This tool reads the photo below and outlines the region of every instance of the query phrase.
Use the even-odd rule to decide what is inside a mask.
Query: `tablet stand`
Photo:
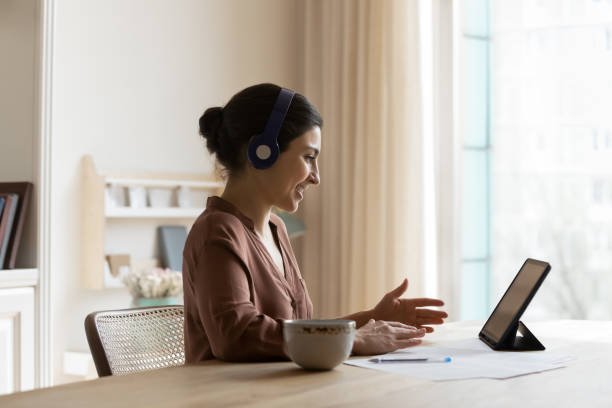
[[[513,329],[503,343],[503,346],[499,349],[503,350],[524,351],[545,350],[545,348],[527,327],[520,321]],[[523,336],[516,336],[518,332]]]

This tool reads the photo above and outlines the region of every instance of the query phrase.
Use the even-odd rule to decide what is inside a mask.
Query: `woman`
[[[311,319],[313,307],[292,250],[284,224],[271,210],[275,207],[291,212],[296,210],[307,188],[320,182],[317,160],[321,147],[322,117],[304,96],[271,84],[260,84],[245,89],[234,96],[224,107],[208,108],[199,120],[200,131],[208,148],[225,171],[226,185],[221,197],[209,197],[205,212],[195,222],[188,236],[183,257],[186,362],[191,363],[213,358],[231,361],[250,361],[288,358],[283,346],[282,323],[283,319]],[[432,299],[399,299],[409,285],[405,279],[401,285],[384,296],[373,309],[356,313],[342,318],[355,320],[357,326],[353,354],[379,354],[419,344],[423,335],[434,330],[426,325],[441,324],[446,316],[445,312],[418,308],[425,306],[443,306],[443,301]]]

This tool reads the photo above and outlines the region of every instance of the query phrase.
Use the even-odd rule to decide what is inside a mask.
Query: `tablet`
[[[538,350],[545,349],[519,320],[550,270],[550,265],[546,262],[531,259],[527,259],[486,322],[479,335],[480,339],[496,350]],[[517,329],[522,333],[523,337],[516,338]]]

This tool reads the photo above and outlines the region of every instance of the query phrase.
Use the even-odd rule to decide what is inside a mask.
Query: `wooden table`
[[[328,372],[311,372],[300,369],[291,362],[235,364],[211,361],[196,365],[172,368],[124,376],[111,377],[9,395],[0,397],[0,407],[122,407],[168,407],[255,406],[296,408],[306,406],[429,407],[612,407],[612,321],[556,321],[554,322],[526,323],[549,350],[578,357],[565,368],[503,380],[484,379],[438,382],[386,373],[345,365]],[[459,322],[444,325],[426,337],[427,341],[452,340],[476,336],[483,322]]]

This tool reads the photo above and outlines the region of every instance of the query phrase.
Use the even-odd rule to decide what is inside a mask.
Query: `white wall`
[[[35,102],[36,27],[37,19],[35,0],[1,0],[0,6],[0,182],[19,181],[35,182],[38,163],[34,158],[34,142],[35,138],[34,131],[37,118]],[[17,257],[17,267],[36,267],[36,199],[32,199],[29,209],[29,214]]]
[[[52,239],[51,246],[54,305],[54,334],[55,384],[71,380],[63,374],[62,359],[65,350],[88,350],[82,321],[88,313],[97,310],[128,307],[130,298],[125,290],[82,290],[79,281],[81,156],[92,154],[98,168],[109,170],[163,171],[197,173],[212,171],[211,161],[197,133],[197,120],[206,107],[225,103],[234,93],[249,85],[261,82],[273,82],[294,88],[298,86],[300,67],[295,0],[219,0],[213,1],[171,0],[57,0],[56,8],[53,73],[52,132]]]

